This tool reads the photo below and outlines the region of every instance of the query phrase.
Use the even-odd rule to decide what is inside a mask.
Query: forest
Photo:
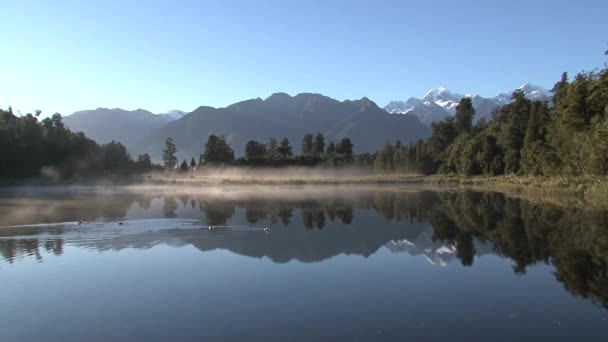
[[[455,117],[432,124],[432,135],[427,141],[418,141],[415,145],[404,146],[398,142],[394,144],[387,143],[377,152],[374,165],[377,172],[417,172],[425,174],[495,175],[510,174],[539,176],[572,175],[581,176],[608,174],[608,68],[600,70],[578,73],[571,82],[565,72],[552,89],[553,97],[550,102],[530,101],[519,90],[512,94],[513,102],[498,109],[490,121],[480,120],[473,126],[475,112],[470,98],[463,98],[457,107]]]
[[[39,121],[41,112],[19,116],[14,114],[10,106],[7,110],[0,110],[0,178],[5,180],[31,178],[42,176],[57,180],[62,179],[72,179],[76,177],[97,176],[112,174],[126,174],[150,171],[156,168],[151,162],[150,157],[146,154],[139,155],[135,162],[131,157],[124,146],[118,142],[112,142],[100,145],[88,138],[82,133],[75,133],[66,128],[59,113]]]

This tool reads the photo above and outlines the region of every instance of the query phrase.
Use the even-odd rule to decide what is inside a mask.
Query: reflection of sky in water
[[[170,200],[154,196],[142,204],[137,195],[127,195],[112,202],[105,198],[79,200],[85,206],[100,206],[61,214],[55,222],[43,212],[39,217],[54,223],[33,228],[6,230],[0,233],[0,246],[22,252],[9,262],[4,255],[0,262],[0,332],[1,340],[98,341],[134,339],[150,341],[183,340],[391,340],[525,340],[598,340],[606,330],[608,316],[603,308],[589,300],[573,296],[557,278],[555,265],[536,260],[527,266],[525,274],[515,274],[513,257],[529,258],[526,244],[539,238],[534,227],[521,236],[517,228],[542,215],[498,217],[495,229],[487,231],[473,226],[456,226],[444,216],[429,216],[423,211],[430,208],[454,217],[467,213],[469,203],[479,203],[477,196],[457,198],[457,205],[448,209],[452,197],[384,197],[374,192],[359,194],[351,200],[328,197],[318,200],[261,202],[249,201],[190,198]],[[478,229],[485,234],[473,237],[469,246],[474,258],[470,266],[463,266],[467,251],[461,233]],[[227,225],[245,225],[249,228],[224,228],[208,231],[208,214]],[[280,205],[293,208],[287,225],[274,215]],[[511,234],[516,246],[494,245],[495,237]],[[471,225],[494,217],[467,216],[460,218]],[[525,203],[507,201],[506,211],[520,208],[527,215]],[[547,208],[543,223],[552,227],[555,208]],[[504,197],[484,199],[502,209]],[[84,213],[89,216],[84,226],[76,225],[76,219]],[[348,212],[345,224],[333,211]],[[504,255],[517,246],[523,255]],[[537,242],[534,248],[557,248]],[[260,228],[267,226],[272,230],[266,235]],[[504,228],[505,222],[513,222],[513,226]],[[589,241],[601,241],[602,234]],[[416,212],[406,218],[405,212]]]
[[[195,337],[219,337],[261,340],[286,338],[295,334],[302,340],[331,336],[346,339],[410,338],[439,339],[452,336],[495,339],[497,333],[516,340],[537,331],[542,336],[562,339],[575,336],[597,336],[605,331],[606,315],[601,309],[566,294],[562,286],[553,279],[550,266],[534,266],[524,277],[514,276],[509,262],[494,256],[478,258],[474,267],[466,268],[455,262],[447,268],[430,267],[424,257],[404,257],[384,249],[369,257],[341,255],[320,263],[303,263],[294,261],[284,264],[241,256],[225,251],[201,252],[190,246],[179,247],[157,246],[147,250],[137,249],[98,252],[67,246],[62,257],[45,255],[44,263],[32,263],[25,260],[3,267],[0,297],[3,307],[16,308],[0,312],[3,335],[10,338],[12,331],[25,339],[44,336],[52,340],[100,340],[133,336],[154,341]],[[87,336],[95,331],[103,331],[101,335]]]

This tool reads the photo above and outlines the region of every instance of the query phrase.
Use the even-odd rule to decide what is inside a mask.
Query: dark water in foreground
[[[0,341],[206,341],[213,340],[298,341],[333,340],[337,341],[474,340],[510,341],[533,340],[604,340],[608,325],[608,214],[606,210],[533,203],[496,193],[407,191],[303,188],[251,188],[243,190],[217,189],[188,192],[173,190],[25,189],[0,191],[0,288]]]

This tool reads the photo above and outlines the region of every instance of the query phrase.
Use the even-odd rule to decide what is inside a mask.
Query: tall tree
[[[224,136],[217,136],[212,134],[209,137],[204,149],[203,157],[204,163],[215,164],[226,164],[231,163],[234,159],[234,151],[231,147],[227,140]]]
[[[162,154],[162,158],[164,167],[168,169],[174,169],[178,162],[178,160],[176,156],[177,150],[172,138],[168,136],[165,140],[165,147]]]
[[[301,152],[302,155],[308,155],[313,154],[313,135],[309,133],[304,136],[302,143]]]
[[[251,140],[246,144],[245,151],[245,158],[249,161],[257,161],[261,160],[265,157],[267,153],[266,149],[266,145],[263,144],[253,140]]]
[[[180,166],[180,171],[184,172],[188,170],[188,164],[186,160],[184,159]]]
[[[312,154],[317,155],[322,155],[324,151],[325,147],[325,140],[323,135],[320,132],[315,135],[312,147]]]
[[[455,125],[457,130],[459,134],[471,132],[473,119],[475,114],[475,110],[473,106],[472,101],[470,97],[464,97],[459,103],[456,108],[455,119]]]
[[[334,142],[332,140],[328,145],[326,149],[325,153],[329,155],[336,153],[336,146]]]
[[[287,137],[284,137],[281,141],[278,150],[279,153],[284,159],[293,155],[292,148],[289,141]]]
[[[137,165],[138,169],[143,170],[147,170],[151,169],[152,165],[150,157],[147,153],[142,154],[138,155],[137,161]]]
[[[346,137],[342,138],[336,147],[336,152],[345,155],[346,158],[350,160],[352,158],[353,152],[353,145],[350,139]]]
[[[275,137],[271,137],[268,142],[266,146],[267,152],[268,157],[271,159],[277,158],[279,156],[278,145],[277,139]]]

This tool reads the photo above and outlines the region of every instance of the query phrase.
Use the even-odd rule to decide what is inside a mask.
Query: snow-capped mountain
[[[501,106],[511,103],[512,92],[503,92],[494,97],[486,98],[473,94],[464,95],[449,91],[446,87],[442,86],[441,87],[429,90],[422,99],[412,97],[406,101],[391,101],[384,109],[390,113],[395,114],[411,114],[417,116],[420,121],[428,125],[435,121],[440,121],[447,117],[454,115],[458,104],[463,97],[471,97],[476,113],[475,121],[484,118],[488,121],[494,110]],[[516,89],[523,91],[527,98],[534,100],[549,101],[551,98],[550,92],[539,86],[527,83]]]
[[[429,90],[423,98],[422,100],[424,103],[431,102],[441,107],[451,114],[455,114],[456,107],[461,99],[465,97],[464,95],[453,93],[443,86],[441,86],[438,88]]]
[[[416,115],[422,122],[429,123],[433,121],[441,120],[447,116],[445,112],[444,108],[430,101],[426,101],[412,97],[406,101],[391,101],[384,109],[390,113],[406,114],[412,111],[416,110]]]
[[[531,100],[535,100],[544,101],[550,100],[551,96],[549,91],[539,86],[534,85],[529,83],[525,83],[525,84],[517,88],[517,90],[523,91],[527,98]],[[493,98],[494,102],[500,105],[505,105],[511,103],[512,92],[504,92],[499,94]]]
[[[169,121],[173,121],[179,119],[187,114],[188,113],[180,110],[171,110],[163,113],[158,113],[157,115],[164,117]]]

